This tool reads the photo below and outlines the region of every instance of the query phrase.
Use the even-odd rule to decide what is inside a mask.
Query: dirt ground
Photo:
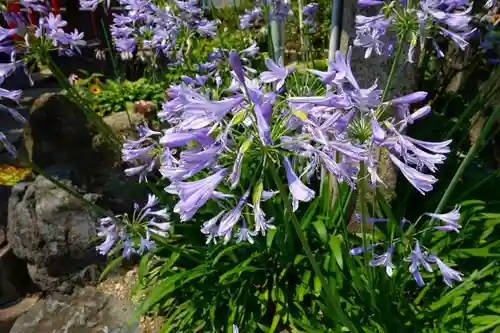
[[[116,297],[123,300],[132,300],[133,303],[137,299],[132,299],[131,291],[137,281],[137,268],[135,267],[130,269],[125,273],[110,277],[101,282],[96,288],[104,293],[105,293]],[[158,333],[162,323],[161,318],[153,318],[148,316],[144,316],[140,318],[141,333]]]

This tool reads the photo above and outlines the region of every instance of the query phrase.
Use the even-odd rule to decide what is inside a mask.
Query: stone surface
[[[14,324],[17,319],[25,313],[33,306],[34,306],[39,299],[39,295],[31,295],[26,297],[18,303],[13,305],[6,308],[0,308],[0,333],[8,333]]]
[[[84,172],[93,167],[96,161],[93,158],[93,132],[84,113],[70,100],[65,95],[50,93],[43,94],[34,102],[29,115],[28,125],[26,126],[24,138],[29,156],[36,165],[43,169],[50,166],[57,165],[70,165]]]
[[[132,137],[136,135],[136,126],[145,120],[142,114],[134,112],[130,112],[127,116],[127,111],[120,112],[114,113],[104,117],[103,118],[104,121],[118,137]]]
[[[36,304],[25,314],[16,321],[10,332],[11,333],[111,333],[139,333],[140,330],[137,323],[131,324],[127,324],[132,317],[134,309],[132,305],[125,301],[119,300],[112,296],[104,294],[92,287],[87,287],[77,291],[72,295],[64,295],[54,294],[45,300],[41,300]]]
[[[118,214],[126,213],[132,213],[135,202],[146,202],[149,191],[144,184],[139,183],[135,177],[127,177],[121,168],[110,169],[104,170],[93,178],[89,188],[92,192],[99,193],[100,197],[97,202],[100,206]]]
[[[28,263],[28,270],[33,281],[44,291],[50,291],[71,292],[75,286],[94,280],[99,276],[99,264],[103,262],[105,258],[97,255],[91,239],[96,236],[96,217],[91,215],[85,203],[58,187],[42,176],[38,176],[33,182],[26,182],[20,183],[13,187],[9,202],[7,238],[16,256]],[[72,186],[70,180],[59,180],[68,186]],[[87,194],[86,200],[96,200],[95,196]]]

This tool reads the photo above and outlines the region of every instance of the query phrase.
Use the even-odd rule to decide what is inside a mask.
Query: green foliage
[[[487,205],[481,201],[462,201],[461,234],[439,233],[431,235],[427,242],[428,246],[450,262],[455,262],[465,276],[464,282],[452,289],[443,284],[440,276],[434,273],[424,273],[425,288],[419,289],[406,270],[396,269],[394,277],[389,278],[383,269],[368,267],[362,257],[349,255],[349,248],[361,245],[361,236],[346,231],[346,209],[351,196],[348,186],[339,186],[340,199],[332,205],[327,191],[297,212],[301,228],[334,295],[334,307],[330,309],[321,283],[296,240],[286,232],[290,214],[283,211],[281,198],[277,196],[266,203],[266,208],[275,212],[277,230],[268,233],[266,237],[255,237],[255,244],[206,245],[199,229],[201,223],[211,217],[216,210],[213,206],[197,219],[186,224],[177,225],[176,234],[167,239],[157,239],[157,252],[142,258],[139,268],[139,279],[135,291],[147,295],[136,314],[152,313],[164,316],[165,320],[161,332],[211,332],[226,331],[235,323],[243,332],[280,332],[286,329],[293,332],[346,332],[351,322],[351,332],[488,332],[498,324],[500,297],[498,282],[500,271],[497,235],[500,231],[500,214],[487,212]],[[380,198],[381,211],[386,212],[386,203]],[[383,227],[374,229],[373,233],[384,233]],[[403,241],[399,246],[412,246]]]
[[[146,78],[142,78],[136,81],[116,81],[108,79],[104,83],[99,80],[100,75],[94,74],[88,78],[81,80],[77,83],[79,88],[82,91],[95,112],[101,116],[105,116],[117,112],[126,111],[131,103],[142,100],[153,102],[158,109],[165,99],[165,92],[166,84],[154,83],[149,82]]]

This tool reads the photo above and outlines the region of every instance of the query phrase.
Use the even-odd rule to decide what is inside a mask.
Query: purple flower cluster
[[[80,48],[86,45],[86,43],[83,39],[83,33],[78,32],[76,29],[70,33],[66,33],[63,29],[67,24],[59,14],[55,15],[53,13],[49,13],[49,15],[40,18],[34,34],[38,39],[45,38],[52,43],[53,47],[58,49],[60,53],[70,56],[74,55],[74,51],[80,52]]]
[[[350,59],[352,50],[348,50],[347,59],[338,51],[335,61],[330,63],[333,69],[332,73],[312,70],[324,83],[336,87],[336,93],[328,92],[326,96],[292,97],[288,98],[292,108],[303,115],[303,136],[307,137],[315,144],[301,142],[300,145],[294,144],[292,149],[299,152],[302,156],[307,155],[312,156],[310,168],[316,168],[320,163],[338,179],[355,186],[360,164],[366,165],[372,186],[382,182],[377,173],[378,162],[376,151],[380,148],[388,151],[390,159],[413,186],[423,194],[432,190],[434,183],[438,180],[431,174],[437,170],[437,164],[442,164],[450,150],[448,146],[451,141],[437,142],[428,142],[415,139],[403,134],[405,128],[431,111],[429,106],[423,106],[411,114],[410,105],[424,101],[427,92],[416,92],[385,102],[380,101],[381,90],[375,85],[368,88],[360,88],[351,70]],[[338,159],[334,158],[337,153]]]
[[[37,59],[47,59],[48,56],[47,51],[56,50],[61,54],[72,56],[75,52],[80,52],[80,48],[86,44],[83,38],[83,34],[75,30],[71,33],[66,33],[63,29],[67,24],[60,15],[48,14],[48,10],[43,1],[39,0],[26,0],[18,2],[20,5],[31,12],[37,12],[40,17],[38,24],[34,27],[28,22],[22,12],[17,13],[11,12],[2,12],[3,19],[11,26],[15,26],[15,28],[6,28],[0,27],[0,53],[8,55],[10,61],[6,63],[0,63],[0,83],[2,83],[13,73],[18,69],[22,69],[31,81],[26,64],[29,59],[34,55],[38,55]],[[5,101],[19,105],[22,91],[18,90],[11,91],[0,88],[0,100]],[[17,120],[22,122],[26,121],[22,115],[15,109],[9,105],[0,104],[0,110],[7,112]],[[15,147],[8,141],[6,136],[0,132],[0,141],[10,154],[17,158],[17,153]]]
[[[92,10],[92,11],[96,10],[99,4],[104,3],[106,4],[106,8],[109,8],[110,6],[111,0],[79,0],[80,8],[83,10]]]
[[[139,58],[154,63],[157,55],[162,55],[174,64],[182,62],[185,54],[189,53],[189,44],[191,39],[200,36],[206,36],[211,37],[215,36],[217,28],[217,22],[203,19],[201,9],[197,7],[197,0],[191,0],[185,1],[177,0],[162,6],[156,4],[150,0],[119,0],[120,4],[125,8],[125,14],[114,14],[113,24],[111,28],[111,33],[116,49],[124,60],[132,59],[137,54]]]
[[[153,195],[149,195],[147,203],[142,208],[136,203],[133,214],[131,218],[125,214],[120,216],[112,217],[104,217],[99,220],[98,236],[103,237],[104,241],[97,247],[97,251],[103,255],[107,255],[114,248],[119,247],[122,251],[124,257],[129,258],[135,254],[141,255],[147,251],[153,250],[155,246],[155,242],[150,238],[152,234],[162,237],[168,237],[168,232],[171,226],[167,221],[170,216],[166,209],[152,210],[159,204],[159,199]]]
[[[244,66],[243,56],[255,53],[255,47],[239,52],[233,50],[227,55],[221,50],[209,58],[215,59],[227,57],[232,67],[233,81],[222,98],[215,98],[200,77],[182,78],[184,82],[169,89],[168,98],[158,116],[168,126],[160,133],[142,126],[139,140],[125,142],[122,158],[133,165],[126,172],[144,179],[149,172],[155,169],[171,184],[164,190],[180,198],[173,210],[184,221],[191,220],[201,207],[211,200],[221,207],[220,213],[204,223],[201,229],[209,241],[221,238],[226,244],[233,237],[251,242],[256,234],[272,227],[261,206],[261,202],[272,195],[263,189],[263,176],[278,165],[283,165],[294,211],[298,209],[299,203],[312,200],[317,193],[306,184],[323,167],[340,181],[344,181],[356,188],[360,167],[365,164],[372,186],[382,182],[377,173],[378,149],[387,150],[391,159],[413,186],[422,193],[430,191],[437,180],[432,174],[445,159],[450,141],[434,143],[418,140],[403,134],[406,127],[430,112],[430,107],[425,106],[412,113],[409,106],[424,100],[427,93],[417,92],[385,102],[380,101],[381,92],[376,86],[360,88],[351,70],[350,49],[346,59],[338,52],[331,72],[310,71],[320,77],[324,84],[335,87],[335,92],[330,91],[324,96],[285,96],[285,104],[281,98],[282,92],[286,91],[286,79],[295,72],[294,68],[281,67],[268,58],[265,62],[268,70],[256,75],[255,71]],[[250,176],[242,173],[242,168],[251,162],[254,169]],[[200,68],[211,70],[213,66],[201,63]],[[249,208],[253,214],[244,214]]]
[[[413,276],[416,282],[420,286],[424,286],[424,281],[420,269],[422,267],[428,272],[433,272],[432,264],[436,264],[441,272],[443,280],[448,286],[452,287],[453,281],[462,281],[463,274],[449,267],[440,259],[434,253],[430,254],[426,251],[422,251],[420,243],[417,239],[410,255],[406,260],[409,264],[409,271]],[[458,232],[461,227],[458,223],[460,219],[459,207],[455,207],[452,211],[443,214],[427,213],[425,215],[441,221],[445,225],[434,227],[437,231],[453,231]],[[396,241],[388,246],[388,250],[382,254],[375,254],[369,264],[371,267],[380,266],[385,268],[387,275],[391,277],[396,266],[391,261]],[[378,242],[362,247],[357,247],[350,250],[350,255],[359,255],[367,251],[371,251],[376,248],[384,245],[384,242]],[[402,222],[408,222],[405,218]],[[402,223],[401,226],[402,227],[407,223]],[[372,220],[378,220],[373,218],[368,218]]]
[[[357,15],[356,20],[356,28],[357,36],[353,44],[366,49],[365,58],[370,57],[374,51],[377,55],[388,54],[392,52],[396,38],[391,33],[395,31],[399,36],[403,36],[402,42],[408,43],[408,61],[413,63],[414,52],[418,44],[423,47],[427,39],[431,41],[439,57],[444,57],[443,52],[436,41],[434,33],[451,38],[460,49],[464,50],[469,44],[467,40],[476,29],[471,27],[472,15],[472,4],[467,1],[455,0],[421,0],[414,3],[416,7],[408,7],[405,2],[392,1],[388,4],[383,1],[359,0],[359,6],[383,6],[376,16],[369,16]]]
[[[247,29],[253,27],[254,27],[259,23],[262,18],[262,8],[257,6],[251,10],[246,11],[245,14],[241,15],[240,18],[240,28],[243,29]]]
[[[271,21],[275,20],[282,21],[289,17],[289,16],[293,14],[289,0],[271,0],[269,1],[265,1],[265,3],[257,2],[253,9],[247,10],[244,14],[240,16],[240,25],[241,29],[246,29],[254,27],[258,27],[264,19],[263,13],[268,13],[267,21]],[[262,8],[267,8],[266,11]]]
[[[270,11],[270,19],[285,20],[285,19],[293,14],[289,0],[271,0],[270,3],[271,10]]]
[[[317,26],[316,16],[319,10],[319,4],[317,3],[309,3],[303,8],[304,22],[303,20],[304,25],[309,26],[309,32],[313,32],[316,30]]]

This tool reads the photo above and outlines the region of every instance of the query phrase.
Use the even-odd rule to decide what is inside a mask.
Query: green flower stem
[[[398,40],[397,45],[396,53],[390,70],[382,96],[381,101],[385,102],[389,95],[390,90],[396,75],[397,69],[403,54],[403,51],[405,44],[403,41],[406,35],[406,33],[403,34],[404,37]]]
[[[110,40],[108,33],[109,31],[106,26],[103,19],[102,18],[100,22],[101,24],[101,28],[102,28],[108,50],[109,56],[115,73],[115,77],[118,81],[119,80],[121,79],[120,75],[116,61],[115,56],[113,53],[113,46]]]
[[[489,117],[476,141],[471,148],[457,170],[441,199],[434,213],[441,213],[442,210],[446,205],[460,178],[474,158],[481,147],[487,136],[488,136],[500,115],[500,105],[494,109],[493,114]],[[433,224],[434,218],[430,220],[430,224]]]
[[[290,214],[292,223],[306,254],[307,257],[315,273],[320,280],[324,292],[326,296],[325,299],[328,304],[328,307],[332,308],[334,312],[338,314],[342,319],[346,326],[348,326],[351,332],[359,332],[359,331],[354,324],[348,317],[340,306],[340,305],[334,302],[335,297],[333,292],[328,283],[315,259],[307,240],[306,237],[301,229],[299,222],[293,210],[291,202],[288,196],[289,192],[284,185],[278,173],[279,165],[275,165],[275,167],[270,167],[273,179],[277,186],[286,209]]]
[[[368,208],[366,200],[367,200],[367,171],[365,163],[361,163],[359,173],[360,177],[357,179],[360,179],[358,186],[359,188],[359,200],[361,208],[361,220],[360,225],[361,223],[362,243],[363,247],[366,248],[368,244],[366,237],[365,222],[368,217]],[[366,267],[368,267],[369,262],[368,251],[363,251],[363,254]],[[372,279],[372,273],[370,269],[368,269],[368,277],[371,285]]]
[[[340,218],[339,220],[342,225],[342,228],[344,236],[344,243],[345,241],[347,247],[350,248],[348,232],[347,225],[348,222],[346,218],[348,209],[350,207],[352,200],[356,197],[352,194],[355,192],[351,189],[346,197],[345,200],[342,199],[341,192],[340,184],[336,181],[335,183],[336,189],[338,195],[338,199],[342,203],[343,201],[343,205],[339,203],[340,213]]]

